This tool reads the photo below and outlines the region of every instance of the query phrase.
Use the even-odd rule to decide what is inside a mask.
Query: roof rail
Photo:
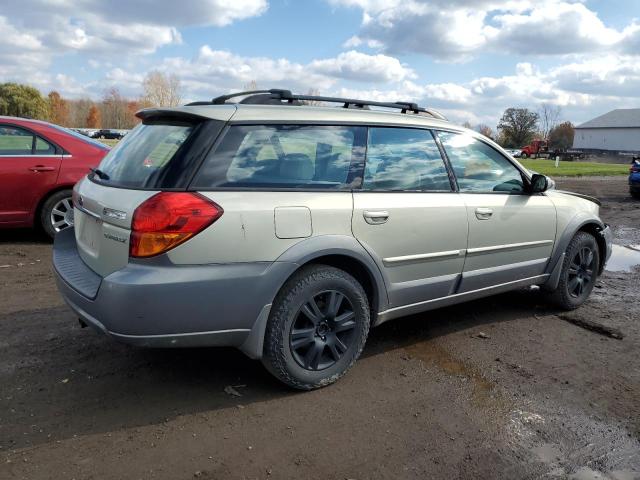
[[[259,98],[267,97],[277,103],[282,103],[294,105],[298,105],[302,102],[307,101],[311,101],[331,103],[339,103],[343,104],[343,108],[364,108],[370,106],[394,109],[398,109],[403,113],[412,113],[414,114],[425,113],[435,118],[445,120],[447,119],[438,111],[421,107],[415,103],[398,101],[394,102],[383,102],[346,98],[309,95],[302,95],[292,94],[291,90],[277,89],[271,89],[267,90],[255,90],[239,92],[220,96],[214,98],[209,102],[193,102],[186,106],[199,105],[218,105],[223,104],[236,97],[252,95],[240,103],[265,103],[263,102],[257,102]]]

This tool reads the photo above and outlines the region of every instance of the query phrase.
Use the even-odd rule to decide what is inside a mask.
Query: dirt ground
[[[81,327],[56,293],[50,266],[51,246],[31,232],[2,232],[0,238],[0,478],[30,479],[239,479],[243,478],[368,479],[382,478],[627,479],[640,478],[640,270],[605,272],[586,305],[566,317],[575,321],[596,321],[625,335],[621,340],[576,326],[547,304],[539,290],[519,291],[391,322],[372,331],[363,356],[346,377],[332,387],[308,393],[296,393],[280,385],[256,362],[231,349],[145,350],[122,345]],[[629,199],[624,178],[559,179],[558,187],[595,195],[603,199],[602,218],[613,226],[617,245],[640,244],[640,203]],[[613,268],[621,271],[634,251],[618,248]],[[231,385],[241,397],[224,392]]]

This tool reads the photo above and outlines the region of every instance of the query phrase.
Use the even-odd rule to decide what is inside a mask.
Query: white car
[[[293,94],[287,90],[256,91],[241,103],[228,103],[236,94],[179,107],[138,111],[141,121],[74,190],[75,226],[56,235],[53,257],[58,286],[68,304],[84,322],[118,340],[136,345],[169,347],[234,346],[262,362],[280,380],[298,389],[314,389],[338,380],[360,356],[370,328],[396,318],[532,285],[542,286],[564,309],[576,308],[587,299],[611,252],[611,231],[599,218],[599,202],[594,198],[549,189],[548,177],[528,172],[495,143],[474,132],[449,123],[438,112],[409,103],[386,103]],[[303,105],[306,101],[338,103],[342,108]],[[374,112],[362,106],[387,109]]]

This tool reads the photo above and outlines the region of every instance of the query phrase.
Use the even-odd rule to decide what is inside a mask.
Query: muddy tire
[[[589,296],[596,282],[600,261],[599,247],[594,236],[586,232],[578,232],[570,242],[564,259],[558,287],[552,294],[552,299],[556,305],[566,310],[572,310],[583,304]]]
[[[336,381],[345,374],[361,354],[368,334],[370,323],[370,311],[366,293],[358,281],[343,270],[323,265],[311,265],[300,270],[284,285],[274,302],[265,333],[263,363],[272,374],[290,387],[303,390],[310,390],[326,386]]]
[[[51,195],[43,204],[40,213],[40,225],[42,229],[50,238],[54,238],[55,234],[62,230],[73,226],[73,213],[72,190],[61,190]]]

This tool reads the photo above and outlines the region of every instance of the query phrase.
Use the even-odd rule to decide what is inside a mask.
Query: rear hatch
[[[146,110],[137,114],[144,120],[135,128],[105,157],[96,170],[76,185],[74,191],[75,221],[75,234],[80,256],[89,267],[101,276],[105,276],[126,266],[129,261],[132,221],[136,208],[160,192],[169,191],[175,192],[184,191],[195,172],[224,126],[236,110],[224,107],[203,107],[160,110]]]

